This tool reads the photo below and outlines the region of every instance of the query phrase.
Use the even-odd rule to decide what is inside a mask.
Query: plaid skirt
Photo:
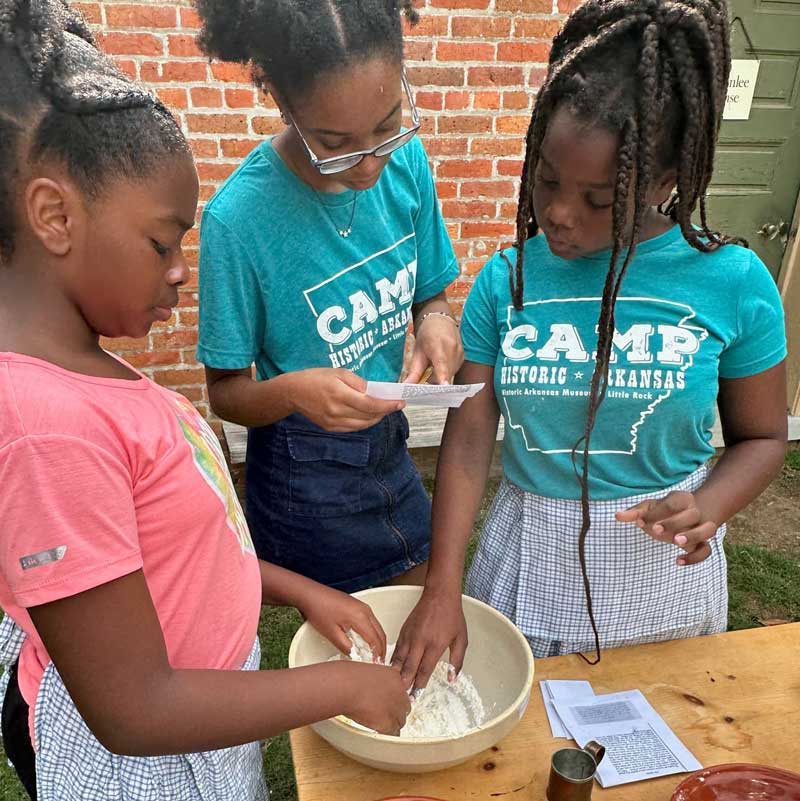
[[[36,780],[38,801],[193,801],[268,801],[269,795],[265,782],[260,744],[254,743],[209,752],[153,757],[131,757],[112,754],[99,743],[82,719],[52,662],[45,671],[37,698],[34,721],[36,744]],[[7,667],[16,662],[25,634],[6,616],[0,627],[0,663]],[[242,670],[259,670],[260,647],[257,639],[250,654]],[[3,694],[6,686],[0,685]]]
[[[723,632],[727,626],[727,576],[723,544],[724,524],[710,541],[711,555],[699,564],[681,567],[675,562],[683,550],[673,544],[658,542],[633,525],[616,522],[614,514],[646,499],[659,498],[674,490],[695,491],[704,483],[709,470],[704,466],[681,482],[661,492],[608,501],[590,503],[592,526],[586,538],[586,561],[595,617],[603,649]],[[578,540],[582,519],[580,502],[537,496],[503,479],[487,519],[467,578],[466,593],[495,607],[517,625],[526,636],[536,658],[594,650],[594,639],[587,611],[578,550]]]

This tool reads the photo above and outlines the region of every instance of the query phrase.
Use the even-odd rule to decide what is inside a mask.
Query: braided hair
[[[298,97],[310,90],[320,76],[380,55],[401,60],[403,55],[402,19],[404,15],[412,24],[418,20],[412,0],[195,0],[204,25],[198,41],[208,55],[228,61],[252,65],[254,78],[258,85],[274,87],[284,98]]]
[[[600,649],[585,562],[585,540],[591,525],[589,499],[589,456],[592,431],[607,389],[615,323],[615,304],[642,231],[651,183],[668,169],[676,169],[677,187],[670,201],[660,210],[678,224],[686,241],[700,252],[711,252],[730,242],[747,243],[711,230],[707,217],[705,197],[712,175],[715,152],[730,69],[729,22],[725,0],[587,0],[572,13],[553,42],[546,79],[538,95],[527,134],[516,226],[516,265],[508,264],[514,308],[522,310],[524,243],[539,231],[532,202],[537,163],[548,125],[557,109],[566,108],[581,120],[619,134],[619,141],[612,219],[613,245],[601,302],[596,363],[592,378],[584,434],[573,450],[573,462],[581,487],[582,517],[579,550],[588,611],[599,661]],[[699,206],[699,229],[691,220]]]
[[[51,158],[64,166],[72,180],[89,197],[98,197],[110,178],[144,179],[161,159],[176,154],[189,154],[189,147],[175,119],[157,98],[123,74],[97,47],[86,21],[63,0],[0,0],[0,142],[0,260],[8,261],[13,254],[16,229],[14,207],[22,163],[36,164]]]

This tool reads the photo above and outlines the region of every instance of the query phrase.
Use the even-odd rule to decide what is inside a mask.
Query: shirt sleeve
[[[497,300],[493,291],[493,283],[492,278],[498,257],[497,255],[481,269],[466,300],[461,323],[461,332],[466,361],[495,366],[500,348],[500,334],[497,318]]]
[[[459,271],[457,260],[440,209],[434,181],[423,145],[417,136],[411,143],[412,152],[409,157],[410,164],[415,173],[420,195],[420,206],[415,222],[415,233],[417,249],[417,276],[414,303],[417,304],[428,300],[442,291],[458,277]]]
[[[783,307],[777,287],[766,266],[755,254],[751,253],[750,265],[744,276],[740,290],[737,311],[737,335],[720,356],[720,378],[727,379],[746,377],[760,373],[778,364],[786,358],[787,352]]]
[[[4,532],[0,541],[0,567],[17,604],[27,608],[74,595],[109,582],[140,569],[142,565],[130,472],[126,465],[97,445],[79,438],[60,436],[30,436],[14,441],[0,451],[0,518]]]
[[[265,317],[262,289],[255,268],[246,249],[237,235],[208,208],[203,215],[201,227],[199,269],[199,334],[197,359],[207,366],[222,369],[244,369],[252,364],[260,350],[264,339]]]

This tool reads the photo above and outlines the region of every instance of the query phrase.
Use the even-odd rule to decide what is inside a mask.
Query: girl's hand
[[[408,375],[405,379],[407,383],[418,383],[428,366],[432,367],[431,383],[444,384],[451,383],[455,374],[464,362],[464,354],[459,329],[453,319],[437,314],[426,317],[415,333],[415,346]]]
[[[369,645],[375,657],[381,661],[385,660],[387,644],[385,632],[369,606],[361,601],[337,590],[318,584],[313,593],[305,602],[300,610],[313,627],[343,653],[349,655],[352,644],[347,632],[351,630],[358,633]]]
[[[648,500],[617,514],[616,519],[620,522],[634,523],[643,531],[656,540],[674,544],[684,549],[687,553],[676,560],[679,565],[687,565],[696,564],[703,561],[711,555],[711,549],[708,542],[715,534],[719,527],[718,523],[707,518],[699,507],[695,495],[684,491],[673,491],[660,500]]]
[[[411,703],[400,675],[399,671],[383,665],[374,665],[352,662],[340,662],[347,701],[342,714],[369,728],[384,734],[399,735],[410,709]]]
[[[392,660],[392,666],[400,669],[404,684],[414,690],[426,687],[432,673],[445,650],[450,649],[449,660],[454,669],[448,678],[453,681],[461,670],[468,643],[467,625],[464,617],[460,592],[438,594],[426,589],[403,625]]]
[[[291,407],[321,427],[332,432],[347,432],[361,430],[377,424],[384,416],[404,408],[404,402],[375,399],[366,395],[367,382],[359,376],[343,368],[313,368],[292,373],[288,390]]]

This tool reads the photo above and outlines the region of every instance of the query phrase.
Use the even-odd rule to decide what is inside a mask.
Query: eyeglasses
[[[350,169],[358,164],[367,156],[383,157],[389,155],[412,140],[418,131],[421,125],[419,116],[405,72],[403,71],[401,79],[409,103],[412,120],[412,127],[402,131],[370,150],[359,151],[344,155],[325,159],[320,159],[316,156],[291,115],[289,115],[289,121],[298,134],[306,150],[312,164],[322,175],[329,175],[339,173]]]

